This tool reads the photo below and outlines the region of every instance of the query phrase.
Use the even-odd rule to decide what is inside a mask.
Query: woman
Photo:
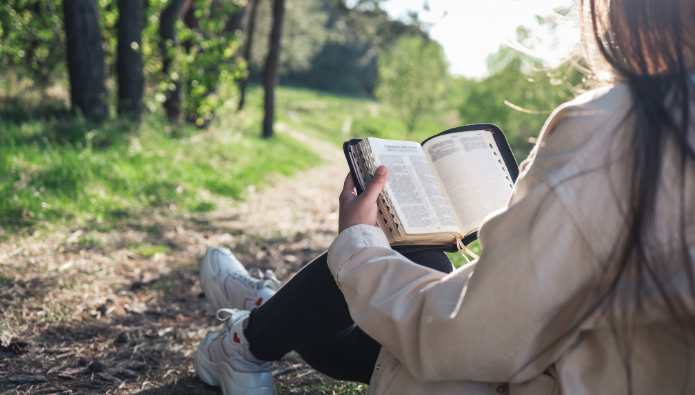
[[[536,147],[522,166],[522,172],[507,207],[487,217],[479,234],[484,250],[479,260],[448,274],[452,267],[442,254],[430,252],[404,256],[392,251],[376,223],[375,201],[388,176],[383,168],[364,194],[356,198],[349,176],[340,199],[340,233],[326,254],[309,264],[275,295],[272,278],[253,280],[227,250],[213,249],[204,258],[201,272],[203,287],[214,306],[255,310],[233,312],[224,330],[209,334],[199,347],[195,368],[203,382],[222,386],[226,394],[270,394],[274,391],[267,361],[278,359],[294,348],[316,369],[337,378],[370,383],[370,394],[648,394],[695,393],[695,373],[695,280],[693,264],[695,253],[695,138],[691,113],[695,46],[695,0],[587,0],[582,6],[584,40],[588,53],[600,58],[606,69],[592,59],[593,72],[601,76],[611,71],[618,83],[586,94],[558,108],[545,125]]]

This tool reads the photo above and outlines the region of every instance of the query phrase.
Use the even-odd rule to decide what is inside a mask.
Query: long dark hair
[[[615,244],[616,248],[607,259],[607,268],[602,279],[605,287],[583,319],[598,313],[603,314],[612,325],[614,337],[628,376],[628,389],[632,394],[631,360],[631,345],[629,331],[617,324],[618,318],[630,314],[628,304],[643,310],[642,301],[650,300],[652,306],[658,306],[660,313],[677,324],[677,336],[683,341],[686,352],[694,345],[695,313],[692,306],[695,299],[695,275],[687,235],[688,208],[687,185],[694,185],[692,165],[695,161],[693,117],[693,69],[695,58],[695,0],[581,0],[582,28],[585,46],[590,57],[589,62],[598,76],[607,69],[629,86],[633,103],[629,118],[634,130],[629,141],[630,169],[628,192],[622,212],[625,227]],[[678,186],[678,218],[672,229],[678,240],[669,240],[678,252],[669,255],[669,263],[654,251],[659,244],[657,234],[657,203],[665,185],[664,170],[666,166],[675,168],[676,181],[668,180],[668,184]],[[674,267],[685,284],[687,291],[674,291],[672,279]],[[627,298],[617,294],[629,289]],[[695,363],[692,355],[687,355],[688,363]]]
[[[627,196],[615,194],[624,226],[614,243],[615,248],[605,259],[604,271],[594,284],[600,285],[591,302],[558,339],[554,340],[520,370],[530,365],[564,341],[591,319],[598,317],[609,323],[626,372],[629,393],[633,393],[631,334],[630,326],[622,325],[646,308],[657,308],[661,316],[675,323],[676,333],[671,334],[682,340],[687,364],[695,364],[695,355],[689,355],[695,344],[695,276],[693,260],[688,243],[688,213],[695,199],[687,196],[687,188],[694,186],[695,140],[695,122],[691,113],[695,107],[693,68],[695,64],[695,0],[579,0],[583,39],[592,72],[601,80],[610,75],[627,83],[632,97],[632,107],[624,122],[632,128],[625,152],[629,154]],[[679,187],[676,198],[678,214],[674,223],[670,223],[671,247],[667,263],[659,252],[659,238],[657,234],[658,204],[665,185]],[[674,290],[674,272],[679,278],[683,289]],[[676,169],[668,175],[676,179],[665,180],[665,167]],[[687,388],[688,377],[684,377],[683,389]],[[618,158],[614,162],[626,163]]]

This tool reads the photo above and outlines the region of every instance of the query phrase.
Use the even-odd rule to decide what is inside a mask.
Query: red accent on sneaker
[[[238,336],[236,332],[234,332],[233,337],[233,342],[237,343],[241,343],[240,338]]]
[[[256,301],[255,306],[259,307],[261,306],[263,302],[263,298],[262,297],[260,298]]]

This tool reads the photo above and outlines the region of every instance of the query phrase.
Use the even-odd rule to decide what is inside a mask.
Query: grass
[[[474,259],[473,257],[468,254],[464,252],[465,257],[459,252],[454,253],[446,253],[456,268],[458,268],[466,264]],[[482,252],[482,248],[480,246],[479,240],[477,240],[467,246],[472,252],[478,255]]]
[[[420,142],[428,137],[460,124],[457,112],[441,107],[423,117],[412,134],[407,132],[406,124],[396,112],[389,106],[371,99],[345,97],[298,88],[281,87],[278,91],[277,106],[277,119],[295,129],[332,143],[341,147],[344,141],[351,138],[376,137],[390,139],[412,140]],[[260,87],[254,87],[251,91],[251,97],[260,97]]]
[[[210,128],[203,130],[188,126],[173,126],[156,114],[150,114],[140,123],[116,119],[97,125],[58,112],[49,117],[17,116],[15,110],[7,107],[0,109],[0,226],[17,228],[42,222],[61,222],[70,221],[102,223],[134,216],[140,212],[161,209],[165,212],[204,212],[214,210],[221,198],[243,199],[248,186],[263,186],[273,174],[290,175],[320,163],[319,157],[294,139],[282,135],[266,140],[259,138],[260,118],[252,111],[239,115],[222,110]]]
[[[70,116],[62,103],[43,100],[40,108],[27,110],[25,105],[0,104],[0,226],[19,228],[43,222],[92,222],[95,226],[133,216],[143,211],[160,209],[164,212],[206,212],[215,210],[222,199],[243,199],[248,187],[264,185],[272,174],[290,175],[320,163],[318,157],[299,142],[280,134],[267,141],[259,138],[263,103],[262,86],[253,86],[249,89],[246,108],[240,114],[232,110],[236,107],[235,91],[230,85],[220,89],[220,97],[226,97],[225,107],[217,111],[215,120],[208,129],[202,130],[191,126],[170,124],[158,113],[148,115],[139,123],[116,119],[97,125]],[[407,133],[405,124],[392,108],[375,100],[341,96],[298,88],[280,87],[277,91],[276,120],[291,128],[339,146],[349,138],[373,136],[382,138],[420,141],[460,123],[457,112],[441,107],[424,116],[412,133]]]
[[[158,253],[165,254],[170,252],[168,248],[164,245],[154,245],[150,243],[138,243],[130,249],[133,252],[141,256],[145,257],[149,257],[153,256]]]
[[[243,199],[248,186],[262,186],[272,174],[290,175],[319,163],[317,156],[294,140],[280,134],[267,141],[259,138],[263,99],[262,86],[253,86],[249,89],[245,111],[233,113],[236,103],[233,90],[228,87],[221,92],[229,98],[209,129],[202,130],[189,126],[173,126],[156,114],[149,114],[141,124],[116,119],[97,126],[71,117],[59,104],[51,103],[32,113],[22,108],[0,108],[0,226],[20,227],[41,222],[79,221],[100,224],[134,216],[143,211],[160,209],[166,212],[205,212],[215,210],[221,198]],[[412,133],[407,133],[405,124],[390,107],[374,100],[340,96],[298,88],[280,87],[277,92],[277,120],[292,128],[339,146],[347,139],[368,136],[419,141],[456,125],[460,122],[455,112],[439,109],[423,118]],[[136,246],[138,255],[151,256],[164,246]],[[468,262],[460,253],[448,254],[456,268]],[[100,240],[80,239],[79,243],[89,247],[98,245]],[[476,243],[470,246],[474,252],[481,247]],[[148,233],[159,233],[154,224]]]

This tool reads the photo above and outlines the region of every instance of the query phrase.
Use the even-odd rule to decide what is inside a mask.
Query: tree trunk
[[[271,138],[273,134],[274,114],[274,99],[275,87],[277,83],[280,54],[280,42],[284,13],[285,0],[273,0],[273,24],[270,41],[270,48],[266,62],[263,76],[265,92],[265,114],[263,124],[263,138]]]
[[[248,0],[247,4],[241,8],[241,10],[228,18],[225,24],[223,31],[228,32],[243,31],[247,17],[248,11],[250,4],[254,1]]]
[[[244,46],[242,55],[247,64],[247,73],[251,60],[251,55],[252,45],[255,28],[258,5],[261,0],[251,0],[250,9],[248,15],[248,19]],[[243,109],[245,102],[245,97],[248,80],[248,73],[239,81],[240,97],[238,107],[238,111]]]
[[[176,31],[175,24],[181,13],[187,0],[172,0],[170,4],[162,11],[159,31],[161,39],[160,44],[160,48],[163,60],[163,72],[168,78],[170,82],[165,101],[164,106],[167,116],[170,121],[176,121],[180,118],[181,110],[181,89],[180,78],[172,78],[173,73],[171,69],[173,61],[172,55],[169,50],[175,48],[178,44],[176,37]]]
[[[106,89],[104,81],[104,58],[100,28],[98,18],[98,6],[96,0],[64,0],[63,5],[64,9],[65,29],[67,48],[67,60],[69,72],[71,102],[73,110],[79,109],[86,118],[92,119],[105,118],[108,114],[108,109],[106,103]]]
[[[125,115],[139,119],[142,113],[142,97],[144,81],[142,66],[141,43],[143,14],[143,0],[118,0],[119,15],[118,26],[118,39],[116,68],[118,80],[118,115]]]
[[[200,23],[198,19],[195,15],[195,8],[192,3],[187,5],[188,6],[184,16],[183,17],[184,22],[188,28],[192,30],[196,30],[200,28]]]
[[[196,109],[190,107],[195,107],[196,102],[192,95],[192,91],[194,87],[191,80],[198,79],[198,72],[194,73],[190,68],[191,66],[189,63],[189,68],[188,79],[183,87],[184,93],[188,100],[184,114],[184,119],[188,122],[201,127],[205,124],[205,120],[199,116]],[[196,34],[201,34],[199,30],[200,26],[200,21],[195,15],[196,9],[193,1],[188,1],[182,12],[185,12],[183,19],[184,24]],[[189,39],[182,43],[186,54],[191,54],[194,45],[193,41]],[[204,50],[199,47],[196,56],[204,56]],[[203,119],[203,123],[199,123],[198,119]]]

